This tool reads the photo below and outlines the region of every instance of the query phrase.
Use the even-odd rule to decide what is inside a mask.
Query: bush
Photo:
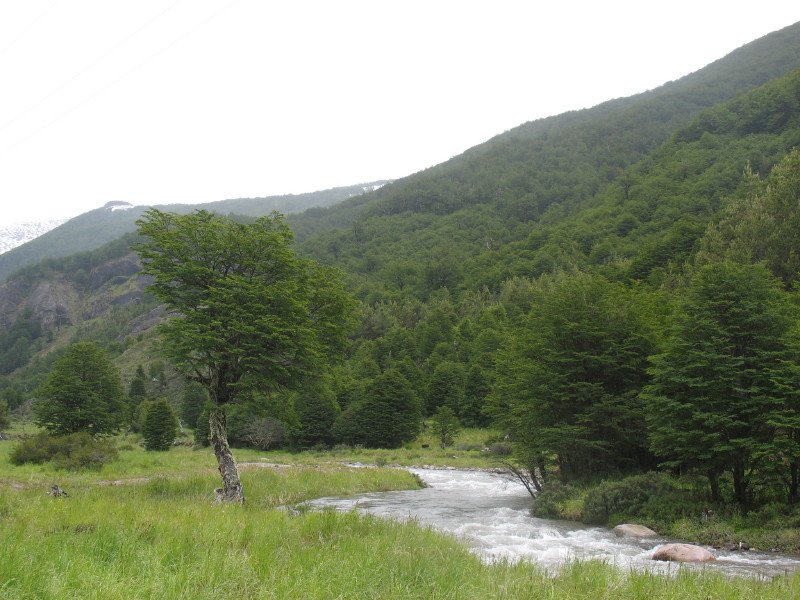
[[[497,456],[510,456],[513,452],[513,448],[511,444],[507,442],[495,442],[486,447],[486,453],[490,455]]]
[[[534,501],[532,512],[535,517],[544,518],[564,518],[562,506],[569,501],[579,496],[580,491],[572,486],[564,484],[558,480],[554,479],[547,482],[542,491],[538,493]]]
[[[657,473],[647,473],[613,481],[604,481],[589,491],[585,497],[582,514],[585,523],[607,525],[613,518],[630,517],[639,517],[651,521],[670,522],[683,516],[698,515],[702,512],[702,507],[695,502],[691,491],[681,488],[675,480],[666,475]]]
[[[244,429],[243,437],[247,444],[257,449],[266,451],[271,447],[278,445],[283,441],[285,433],[285,426],[280,420],[269,417],[265,417],[256,419],[247,425]]]
[[[142,433],[146,450],[164,451],[169,449],[177,436],[178,421],[175,412],[167,401],[162,399],[157,401],[147,403],[144,414],[144,420],[142,426]]]
[[[53,437],[44,433],[22,440],[14,447],[9,456],[9,461],[16,466],[28,463],[39,464],[50,461],[56,468],[70,470],[99,470],[103,465],[113,461],[117,456],[117,451],[110,439],[102,438],[94,438],[86,432],[79,432],[68,435]]]

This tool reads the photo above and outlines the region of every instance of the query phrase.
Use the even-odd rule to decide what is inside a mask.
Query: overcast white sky
[[[751,40],[800,20],[800,3],[792,0],[748,2],[704,0],[659,2],[635,1],[396,1],[136,0],[0,0],[0,224],[73,216],[117,199],[137,204],[202,201],[301,192],[406,175],[442,161],[523,122],[647,90],[696,70]]]

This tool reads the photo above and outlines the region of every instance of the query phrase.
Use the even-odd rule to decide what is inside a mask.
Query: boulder
[[[679,543],[669,543],[661,546],[657,548],[652,557],[653,560],[688,562],[707,562],[716,560],[715,556],[710,552],[704,548],[695,545]]]
[[[657,533],[645,526],[637,524],[621,524],[616,526],[613,530],[616,535],[622,537],[645,538],[657,536]]]

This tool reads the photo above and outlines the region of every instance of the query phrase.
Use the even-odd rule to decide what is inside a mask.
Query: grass
[[[6,599],[43,598],[122,599],[127,598],[196,599],[225,597],[298,599],[367,598],[466,598],[783,598],[800,597],[800,578],[783,578],[767,583],[685,571],[673,580],[648,574],[622,572],[610,566],[591,562],[570,565],[555,579],[526,563],[486,565],[453,539],[411,523],[399,524],[353,513],[315,511],[296,514],[274,508],[286,501],[353,488],[352,478],[382,476],[402,471],[343,469],[315,474],[308,466],[289,469],[245,471],[243,476],[249,499],[247,506],[214,507],[208,500],[207,489],[216,482],[214,477],[198,476],[175,480],[160,478],[141,485],[122,487],[89,486],[76,489],[68,499],[53,499],[36,490],[0,489],[0,597]]]
[[[357,450],[303,454],[267,453],[270,462],[282,457],[294,463],[280,468],[247,466],[265,453],[236,450],[248,501],[244,506],[214,506],[211,490],[219,484],[211,451],[179,447],[163,453],[148,453],[129,443],[118,461],[93,474],[56,471],[48,465],[13,467],[6,459],[12,443],[0,441],[0,597],[4,599],[189,599],[232,597],[247,599],[359,599],[588,598],[695,598],[800,599],[800,575],[767,582],[686,571],[673,578],[644,573],[625,573],[612,566],[591,562],[570,564],[555,578],[527,563],[486,565],[453,538],[412,523],[396,523],[354,513],[323,511],[286,511],[280,507],[320,496],[342,496],[368,491],[414,488],[419,482],[403,469],[351,469],[335,461],[357,457],[385,457],[388,462],[416,461],[418,452],[431,464],[442,449],[430,447],[377,452]],[[68,498],[53,498],[43,493],[55,481],[70,493]],[[105,480],[128,479],[129,485],[98,485]]]
[[[330,462],[342,462],[363,463],[379,465],[422,466],[461,468],[495,468],[501,466],[502,456],[484,451],[499,434],[490,430],[464,428],[456,437],[454,445],[443,449],[428,427],[417,439],[401,448],[395,449],[371,449],[355,447],[338,447],[327,450],[310,450],[299,454],[282,451],[272,451],[261,454],[276,462],[315,464]]]

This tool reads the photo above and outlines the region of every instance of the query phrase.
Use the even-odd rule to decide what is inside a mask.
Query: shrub
[[[657,473],[647,473],[613,481],[605,481],[590,490],[585,497],[582,514],[585,523],[606,525],[614,517],[644,517],[651,521],[671,521],[687,514],[701,514],[702,508],[696,508],[690,491],[680,488],[677,482],[666,475]]]
[[[14,448],[9,456],[10,462],[15,465],[20,465],[28,463],[37,464],[51,461],[56,468],[71,470],[98,470],[104,465],[116,459],[117,451],[110,439],[104,438],[95,438],[85,432],[79,432],[68,435],[53,437],[44,433],[22,440]]]
[[[513,453],[513,449],[511,444],[507,442],[494,442],[488,446],[486,450],[488,455],[499,456],[509,456]]]
[[[547,482],[542,491],[538,493],[534,501],[532,512],[535,517],[546,518],[563,518],[563,513],[562,506],[579,495],[579,490],[569,485],[564,484],[558,480],[554,479]]]
[[[144,414],[144,420],[142,426],[142,432],[146,450],[168,450],[176,438],[178,423],[176,414],[168,402],[164,399],[147,403]]]
[[[250,423],[245,427],[243,436],[245,441],[251,446],[257,449],[266,451],[271,447],[279,444],[284,440],[285,428],[283,422],[277,419],[270,417],[263,417],[255,420]]]

